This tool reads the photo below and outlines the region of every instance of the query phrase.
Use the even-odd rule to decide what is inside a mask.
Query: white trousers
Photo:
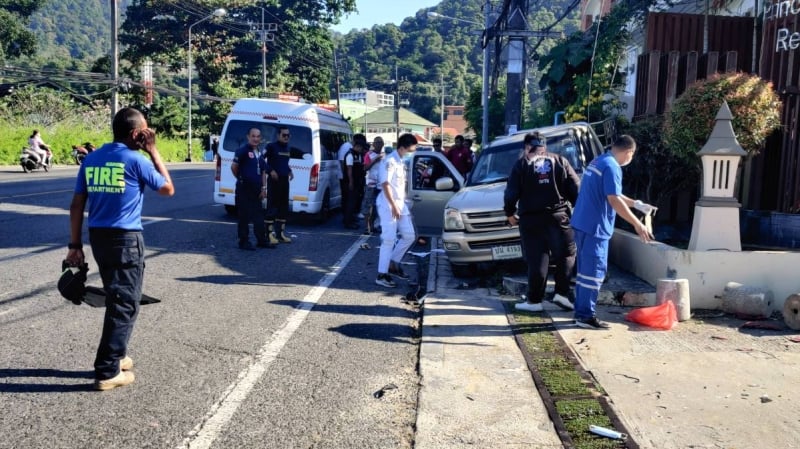
[[[392,215],[391,209],[381,201],[378,207],[380,221],[382,230],[381,235],[381,242],[378,268],[378,272],[382,274],[388,273],[389,266],[391,261],[399,263],[405,254],[412,245],[416,239],[415,230],[411,215],[402,215],[396,220]],[[398,233],[401,235],[398,240]]]

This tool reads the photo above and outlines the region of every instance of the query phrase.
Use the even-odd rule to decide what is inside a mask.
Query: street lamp
[[[192,27],[207,20],[218,17],[222,17],[228,13],[224,8],[218,8],[207,16],[195,22],[189,26],[188,39],[188,146],[186,162],[191,162],[192,138],[192,41]]]
[[[489,49],[487,41],[483,48],[482,81],[482,120],[481,143],[481,149],[485,148],[488,143],[488,120],[489,102],[488,98],[489,84]],[[447,16],[431,11],[427,13],[428,17],[435,18],[442,18],[454,20],[481,26],[484,28],[483,32],[488,33],[490,25],[490,2],[487,0],[484,8],[485,24],[480,24],[479,22],[468,20]],[[442,128],[441,132],[443,136],[444,132]]]

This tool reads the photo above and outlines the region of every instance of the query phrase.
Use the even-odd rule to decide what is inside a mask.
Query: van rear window
[[[235,152],[239,148],[247,143],[247,135],[252,128],[256,128],[260,130],[262,135],[262,145],[260,148],[263,150],[269,142],[277,141],[279,130],[284,125],[253,121],[237,120],[233,120],[228,123],[222,147],[225,150]],[[303,159],[305,154],[312,154],[312,147],[311,130],[308,128],[289,125],[287,127],[291,135],[289,142],[290,152],[290,157],[294,159]]]

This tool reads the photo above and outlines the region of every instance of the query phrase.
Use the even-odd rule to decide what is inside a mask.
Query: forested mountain
[[[31,15],[29,28],[36,34],[38,46],[37,55],[26,61],[32,66],[61,69],[88,70],[101,57],[109,53],[111,40],[110,23],[110,2],[106,0],[48,0],[41,8]],[[119,0],[118,5],[122,20],[130,0]]]
[[[414,17],[408,17],[398,26],[390,23],[334,36],[339,65],[342,91],[363,88],[395,92],[395,68],[400,81],[401,99],[409,102],[410,108],[431,121],[438,123],[443,81],[446,104],[465,104],[471,89],[480,89],[483,57],[480,42],[483,19],[482,0],[443,0],[439,5],[418,11]],[[567,0],[543,1],[530,1],[528,21],[532,30],[541,30],[552,26],[560,15],[578,3]],[[574,32],[578,27],[577,11],[573,11],[564,21],[552,27],[552,31]],[[529,42],[531,48],[538,45],[537,53],[542,54],[555,44],[556,40],[531,38]],[[503,88],[497,81],[502,76],[503,62],[498,57],[492,57],[491,70],[496,87]],[[530,86],[536,87],[534,55],[532,50],[529,54]],[[428,17],[428,11],[476,23],[472,24],[441,17]],[[505,2],[494,1],[495,18]],[[490,51],[495,52],[499,49],[490,40]]]
[[[484,0],[444,0],[436,6],[420,10],[397,26],[391,23],[329,36],[325,29],[331,19],[315,19],[319,25],[310,27],[284,18],[267,58],[268,90],[277,92],[291,90],[316,102],[335,95],[335,73],[339,74],[342,91],[363,88],[393,92],[399,87],[401,98],[413,110],[432,121],[438,122],[444,82],[445,104],[464,104],[472,91],[480,88],[483,55],[480,45]],[[108,54],[110,47],[110,6],[107,0],[50,0],[31,17],[30,27],[38,36],[39,50],[35,56],[18,60],[13,63],[41,68],[89,70],[96,61]],[[168,73],[156,80],[156,85],[185,86],[185,81],[180,81],[185,65],[186,24],[198,18],[185,13],[198,9],[193,1],[155,2],[120,0],[122,58],[122,69],[130,77],[137,77],[139,59],[150,57]],[[261,53],[252,38],[242,34],[249,27],[242,21],[260,17],[262,7],[230,7],[230,13],[217,25],[207,22],[195,28],[199,48],[217,48],[214,53],[197,52],[194,60],[201,90],[224,97],[258,94],[261,80]],[[528,22],[532,30],[575,31],[578,23],[576,10],[558,24],[556,18],[577,5],[575,0],[531,0]],[[503,88],[503,47],[490,40],[493,88]],[[528,44],[544,55],[556,40],[531,38]],[[158,14],[178,17],[179,26],[154,25],[151,18]],[[534,54],[529,52],[529,86],[538,86]],[[330,0],[342,13],[353,7],[353,0]],[[477,23],[472,24],[441,17],[428,17],[429,11]],[[493,0],[494,15],[500,14],[505,1]],[[276,20],[281,14],[280,9],[268,5],[267,10]],[[326,39],[332,39],[338,63],[334,69],[334,56]],[[128,4],[132,5],[130,23],[124,23]],[[286,2],[299,9],[302,2]],[[502,29],[503,16],[497,21]],[[400,82],[398,87],[394,81],[397,76]]]

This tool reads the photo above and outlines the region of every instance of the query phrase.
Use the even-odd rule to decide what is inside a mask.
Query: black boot
[[[286,220],[277,219],[275,223],[275,230],[274,235],[279,242],[284,243],[292,243],[292,239],[285,234],[285,228]]]

